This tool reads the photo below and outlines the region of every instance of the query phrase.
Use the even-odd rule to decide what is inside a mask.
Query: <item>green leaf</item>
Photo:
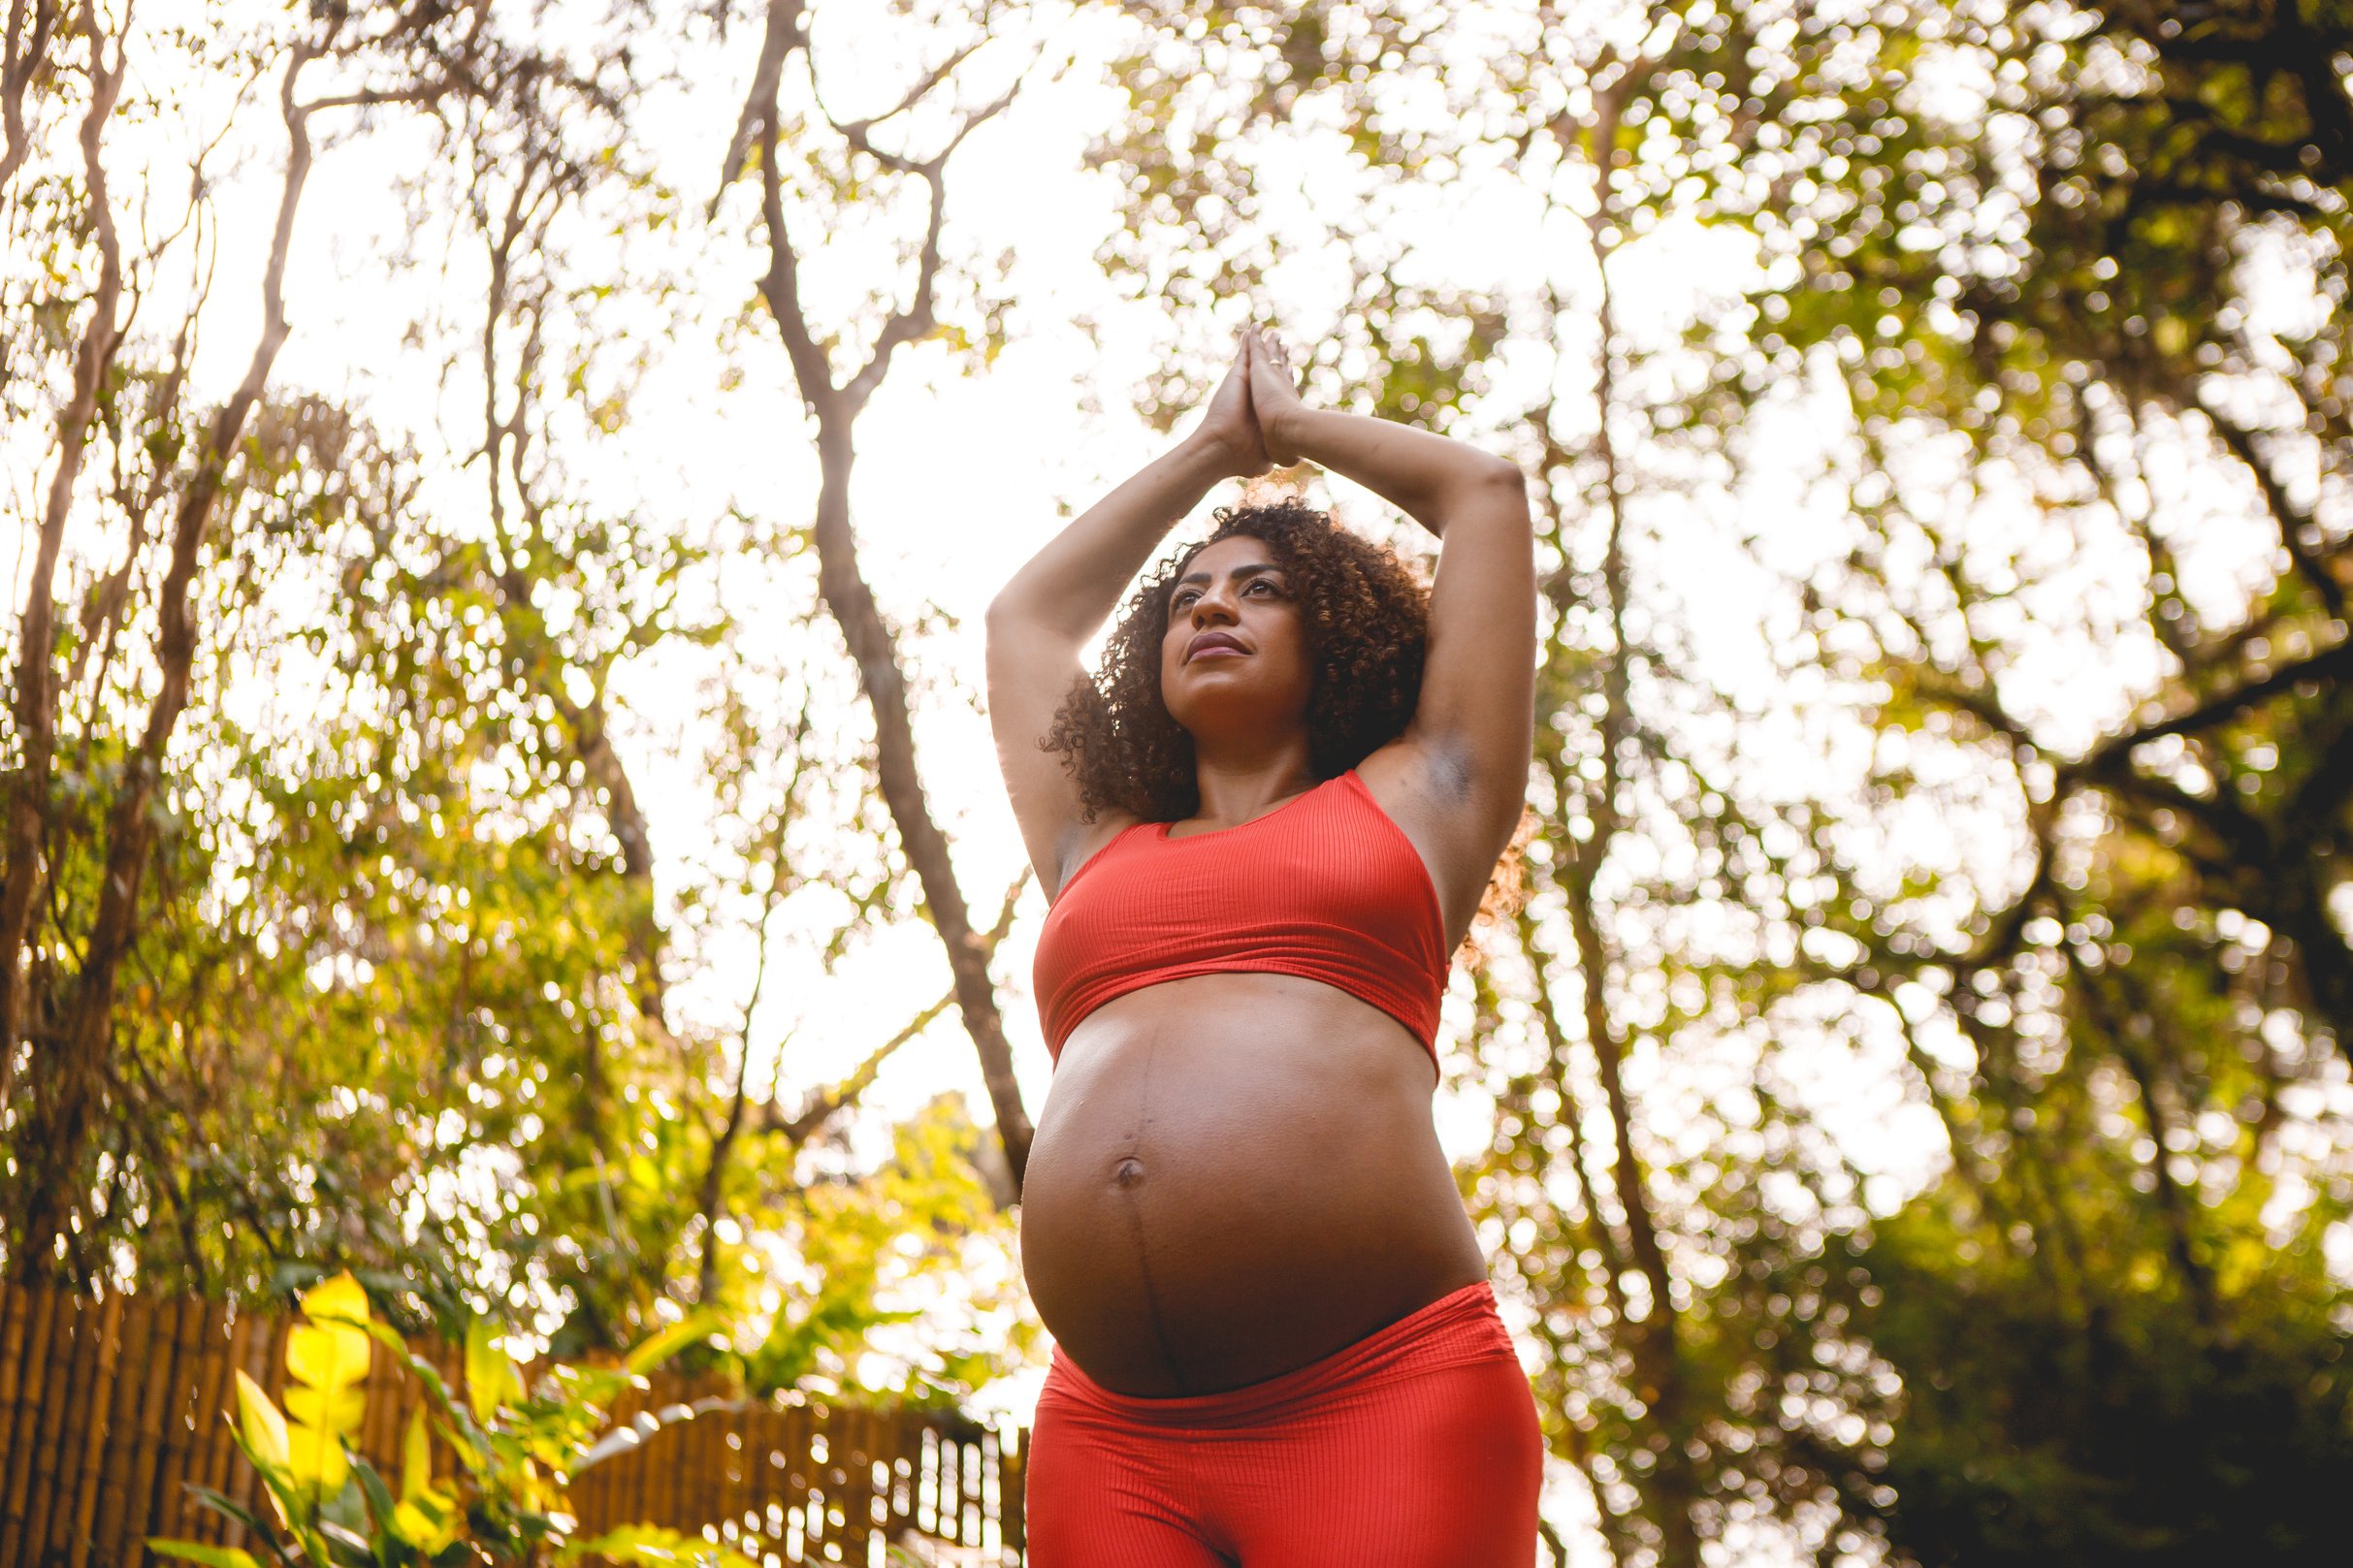
[[[559,1551],[558,1561],[570,1562],[586,1556],[600,1556],[616,1562],[654,1565],[666,1568],[685,1563],[699,1568],[757,1568],[752,1559],[724,1546],[659,1526],[635,1525],[619,1528],[591,1540],[569,1543]]]
[[[402,1492],[403,1498],[414,1498],[429,1490],[432,1485],[430,1432],[422,1407],[413,1412],[404,1434],[403,1455]]]
[[[623,1365],[632,1374],[642,1374],[657,1366],[690,1344],[705,1339],[725,1327],[725,1320],[716,1313],[698,1312],[642,1341],[624,1358]]]
[[[315,1324],[333,1323],[363,1327],[371,1321],[366,1293],[351,1273],[347,1270],[318,1284],[301,1296],[303,1313]]]
[[[468,1402],[476,1419],[487,1424],[501,1405],[522,1395],[521,1378],[510,1359],[500,1350],[496,1332],[486,1321],[475,1319],[468,1323],[466,1352],[466,1372]]]
[[[163,1538],[148,1538],[145,1543],[148,1549],[159,1553],[201,1564],[208,1568],[263,1568],[251,1553],[239,1549],[206,1545],[190,1541]]]
[[[444,1379],[431,1362],[413,1354],[396,1332],[387,1325],[371,1323],[368,1329],[370,1336],[394,1354],[402,1366],[419,1381],[434,1407],[454,1421],[465,1422],[466,1413],[451,1396]]]
[[[351,1462],[352,1474],[367,1501],[369,1520],[380,1526],[395,1515],[396,1506],[381,1477],[366,1458],[355,1456]],[[384,1545],[379,1539],[373,1552],[379,1561],[387,1560]]]
[[[298,1326],[289,1331],[286,1359],[289,1375],[295,1382],[310,1386],[322,1397],[317,1407],[323,1414],[344,1415],[344,1393],[365,1378],[370,1365],[371,1347],[368,1333],[358,1328],[339,1324]],[[348,1425],[330,1424],[338,1434],[356,1427],[358,1416],[355,1410]]]
[[[346,1388],[331,1397],[319,1389],[302,1386],[288,1388],[284,1395],[284,1411],[290,1422],[347,1433],[356,1431],[365,1414],[366,1390],[356,1387]]]
[[[290,1449],[287,1422],[264,1391],[242,1369],[236,1372],[236,1385],[242,1433],[261,1462],[282,1469],[288,1465]]]
[[[274,1553],[283,1559],[283,1552],[277,1549],[272,1539],[272,1531],[255,1514],[212,1488],[189,1482],[183,1488],[211,1510],[243,1524],[264,1542],[272,1545]]]

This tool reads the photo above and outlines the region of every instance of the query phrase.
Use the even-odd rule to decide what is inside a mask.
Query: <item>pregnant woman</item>
[[[1015,575],[989,608],[987,683],[1001,763],[1027,849],[1050,900],[1035,977],[1055,1073],[1026,1172],[1021,1231],[1027,1283],[1057,1346],[1034,1423],[1026,1505],[1035,1568],[1526,1568],[1533,1561],[1542,1444],[1531,1396],[1496,1311],[1480,1250],[1434,1132],[1434,1032],[1448,966],[1520,816],[1531,744],[1534,599],[1531,530],[1521,474],[1507,462],[1425,432],[1303,405],[1280,344],[1251,329],[1194,433],[1074,522]],[[1209,541],[1168,562],[1132,596],[1091,679],[1079,656],[1165,534],[1217,483],[1306,459],[1370,487],[1443,539],[1441,565],[1427,592],[1395,557],[1296,502],[1224,509]]]

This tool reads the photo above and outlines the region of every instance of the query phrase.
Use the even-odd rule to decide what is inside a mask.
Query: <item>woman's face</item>
[[[1171,589],[1167,628],[1161,652],[1161,690],[1170,715],[1199,741],[1219,735],[1259,734],[1304,724],[1311,684],[1305,630],[1289,580],[1263,540],[1236,534],[1196,552]]]

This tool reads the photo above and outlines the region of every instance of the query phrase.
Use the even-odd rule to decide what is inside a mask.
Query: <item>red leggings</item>
[[[1535,1555],[1542,1442],[1532,1397],[1485,1281],[1461,1289],[1332,1356],[1278,1377],[1222,1393],[1170,1398],[1131,1398],[1097,1386],[1056,1350],[1034,1420],[1026,1494],[1031,1568],[1531,1568]]]

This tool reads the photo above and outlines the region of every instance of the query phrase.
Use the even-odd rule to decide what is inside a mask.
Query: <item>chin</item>
[[[1299,703],[1277,699],[1270,692],[1237,689],[1196,694],[1195,700],[1170,705],[1171,718],[1197,740],[1206,732],[1229,736],[1241,734],[1261,735],[1305,727],[1305,715]]]

